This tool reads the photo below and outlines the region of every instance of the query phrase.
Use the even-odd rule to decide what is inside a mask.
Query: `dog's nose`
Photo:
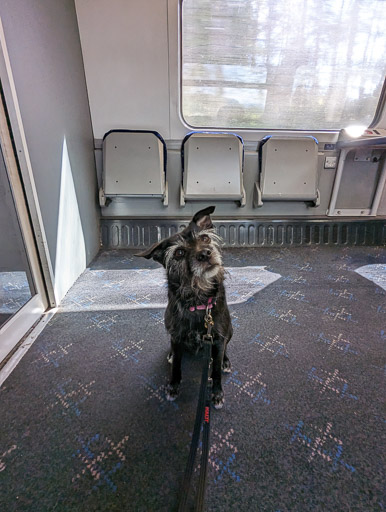
[[[204,249],[199,252],[198,252],[196,257],[198,261],[207,261],[211,255],[211,250],[209,249]]]

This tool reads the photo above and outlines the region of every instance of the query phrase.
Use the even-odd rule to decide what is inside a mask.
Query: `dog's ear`
[[[163,241],[154,243],[151,247],[140,253],[134,255],[138,257],[143,257],[147,259],[153,259],[164,266],[165,254],[166,249],[170,245],[167,240],[163,240]]]
[[[210,215],[214,212],[215,208],[215,206],[211,206],[201,210],[195,214],[190,224],[197,227],[200,230],[204,230],[213,228],[213,224]]]

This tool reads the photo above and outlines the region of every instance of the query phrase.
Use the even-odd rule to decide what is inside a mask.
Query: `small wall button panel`
[[[326,158],[325,156],[324,168],[327,169],[332,169],[336,168],[337,161],[337,157],[327,156]]]

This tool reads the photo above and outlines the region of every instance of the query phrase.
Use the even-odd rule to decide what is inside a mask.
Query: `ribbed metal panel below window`
[[[217,232],[223,239],[226,247],[243,247],[321,245],[335,246],[340,245],[356,246],[365,245],[386,245],[386,220],[369,220],[363,221],[351,220],[338,222],[321,220],[295,220],[235,221],[225,220],[214,222]],[[134,248],[147,247],[156,242],[168,237],[186,227],[187,222],[182,222],[170,220],[130,219],[101,219],[101,243],[104,248]]]

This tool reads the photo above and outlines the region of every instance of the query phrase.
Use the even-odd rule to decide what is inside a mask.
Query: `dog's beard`
[[[217,261],[209,263],[205,263],[195,264],[192,269],[192,274],[191,285],[193,289],[197,288],[204,293],[208,293],[213,287],[215,283],[221,281],[223,278],[224,273],[222,265],[221,257],[219,256]]]

